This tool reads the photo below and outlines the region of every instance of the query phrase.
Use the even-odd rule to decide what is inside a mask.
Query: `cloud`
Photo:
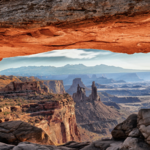
[[[64,50],[56,50],[49,52],[37,54],[32,55],[28,56],[24,56],[29,58],[34,57],[65,57],[73,59],[91,59],[99,55],[108,55],[112,53],[110,52],[104,52],[97,50],[82,50],[74,49],[68,50],[70,49],[66,50],[68,49]]]

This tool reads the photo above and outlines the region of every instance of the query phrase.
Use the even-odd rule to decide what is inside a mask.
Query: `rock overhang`
[[[150,12],[149,14],[150,6],[150,1],[146,0],[132,0],[134,1],[126,0],[115,1],[107,0],[88,0],[86,1],[82,0],[78,1],[74,0],[69,0],[49,1],[45,0],[39,3],[37,0],[27,1],[18,0],[12,1],[7,1],[3,0],[0,4],[0,48],[0,59],[7,57],[21,56],[50,51],[52,50],[71,49],[90,49],[98,49],[109,50],[115,52],[132,54],[135,53],[145,53],[149,52],[150,42]]]

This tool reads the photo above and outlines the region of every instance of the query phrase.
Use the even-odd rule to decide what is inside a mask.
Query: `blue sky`
[[[108,51],[104,50],[80,49],[73,49],[71,50],[56,50],[44,53],[36,54],[28,56],[20,57],[16,57],[6,58],[1,61],[0,62],[0,71],[6,69],[11,68],[15,68],[25,66],[53,66],[58,67],[63,66],[67,64],[83,64],[87,66],[93,66],[103,64],[111,66],[115,66],[124,68],[129,69],[149,70],[150,70],[150,53],[145,54],[143,53],[136,53],[131,55],[120,53],[115,53]]]

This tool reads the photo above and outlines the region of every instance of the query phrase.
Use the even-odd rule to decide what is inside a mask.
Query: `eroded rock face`
[[[71,86],[66,92],[70,94],[71,95],[73,95],[74,91],[76,91],[77,89],[78,94],[81,93],[85,93],[85,90],[89,90],[83,83],[81,79],[82,78],[75,78],[73,81],[73,82]],[[79,87],[80,87],[80,88],[79,89]]]
[[[140,132],[138,129],[138,128],[134,128],[130,133],[125,140],[116,139],[118,140],[110,139],[108,139],[98,140],[94,142],[83,142],[79,143],[74,141],[70,141],[65,144],[57,146],[51,145],[41,145],[33,143],[27,142],[22,142],[15,146],[16,145],[9,145],[4,143],[0,143],[0,149],[3,150],[21,150],[19,149],[26,150],[30,149],[37,150],[41,149],[46,150],[89,150],[149,150],[150,148],[150,144],[146,143],[145,140],[148,140],[144,137],[141,137],[139,136]],[[17,130],[15,131],[16,127],[11,129],[10,133],[6,131],[11,128],[10,127],[11,126],[13,125],[9,123],[3,123],[3,129],[0,130],[0,136],[5,133],[6,136],[1,137],[4,138],[6,137],[7,141],[13,137],[11,134],[11,136],[7,136],[10,134],[17,131],[21,128],[21,124]],[[148,112],[150,111],[148,110],[140,110],[138,116],[138,120],[137,124],[139,128],[139,121],[141,120],[141,113],[145,120],[147,120],[146,113],[148,117],[147,111]],[[132,115],[127,118],[127,119],[124,123],[126,122],[125,126],[128,126],[128,128],[132,128],[130,127],[134,125],[129,121],[129,119],[133,118],[134,121],[135,115]],[[19,133],[19,138],[21,135],[21,139],[24,138],[25,134],[22,137],[22,131],[20,135]],[[27,134],[32,134],[33,130],[32,132],[26,132],[27,137],[29,135]],[[127,123],[127,120],[130,122],[131,123]],[[0,123],[0,129],[1,127],[2,123],[1,125]],[[18,137],[17,135],[16,138]]]
[[[0,123],[0,138],[1,142],[4,142],[10,144],[19,144],[17,143],[27,141],[30,142],[40,144],[52,145],[54,144],[46,133],[40,128],[35,127],[27,123],[20,121],[12,121],[8,122]]]
[[[66,93],[62,95],[58,94],[57,96],[59,96],[55,98],[56,94],[48,95],[43,95],[45,96],[44,100],[39,99],[39,102],[35,103],[23,104],[20,106],[9,106],[1,108],[0,107],[0,112],[5,115],[1,116],[0,123],[3,122],[13,121],[20,120],[28,123],[42,129],[48,136],[54,144],[60,144],[68,142],[73,140],[78,142],[81,140],[79,131],[77,126],[75,113],[74,102],[70,95]]]
[[[25,1],[21,0],[7,1],[4,0],[0,2],[0,40],[0,48],[1,46],[0,57],[2,58],[15,56],[22,55],[27,55],[37,53],[44,52],[56,49],[88,48],[95,49],[103,49],[110,50],[116,52],[132,53],[137,52],[149,52],[150,42],[149,33],[150,35],[150,16],[149,12],[150,8],[150,1],[146,0],[112,0],[91,0],[86,1],[82,0],[79,1],[75,0],[50,1],[44,0],[40,2],[40,4],[38,0],[29,0]]]
[[[42,25],[46,25],[49,23],[54,23],[70,21],[89,18],[106,16],[105,15],[107,14],[107,16],[112,16],[116,14],[125,14],[125,13],[130,15],[139,12],[147,12],[150,7],[150,2],[146,0],[134,1],[125,0],[115,1],[108,0],[108,1],[104,0],[98,1],[100,0],[88,0],[86,1],[82,0],[78,1],[74,0],[51,1],[47,1],[45,0],[40,3],[36,0],[31,0],[33,1],[26,0],[28,1],[13,1],[13,5],[8,1],[1,1],[0,11],[0,15],[4,17],[0,19],[1,23],[1,26],[7,25],[10,26],[13,24],[15,26],[24,26],[27,24],[32,24],[32,20],[34,24],[38,26],[40,22]]]
[[[85,88],[81,87],[80,86],[78,83],[77,92],[78,93],[74,93],[73,96],[72,96],[75,102],[78,101],[79,102],[83,100],[87,99],[85,91]]]
[[[0,90],[0,95],[4,96],[5,97],[23,96],[28,96],[29,94],[33,94],[33,95],[37,93],[40,94],[45,93],[49,93],[49,88],[42,82],[44,81],[33,81],[29,82],[12,82],[9,84],[4,88]]]
[[[135,114],[130,115],[124,122],[123,122],[117,125],[111,133],[112,133],[112,137],[115,139],[119,140],[126,139],[129,135],[129,134],[133,129],[137,127],[137,115]]]
[[[97,87],[95,85],[95,81],[93,81],[92,84],[92,92],[90,96],[89,96],[91,100],[98,101],[100,101],[100,98],[97,92]]]
[[[150,149],[150,145],[149,145],[142,140],[137,138],[128,137],[127,139],[126,137],[126,139],[120,147],[119,150],[149,150]]]
[[[60,94],[64,94],[65,93],[64,84],[63,86],[63,81],[61,80],[49,80],[45,81],[44,79],[44,84],[48,86],[50,90],[51,88],[53,92],[53,93]]]
[[[150,115],[150,109],[141,109],[138,114],[138,126],[140,131],[144,137],[147,143],[150,144],[150,118],[149,113]]]
[[[66,143],[66,142],[74,140],[75,141],[80,141],[80,134],[77,127],[76,118],[75,113],[74,102],[70,96],[70,100],[68,99],[64,99],[57,101],[52,102],[42,103],[37,106],[35,104],[35,107],[32,106],[26,110],[31,113],[31,116],[41,116],[41,115],[46,117],[45,120],[43,120],[36,124],[34,125],[36,126],[43,129],[50,137],[54,143],[59,144]]]
[[[26,82],[35,81],[39,81],[39,79],[34,77],[19,77],[11,75],[12,76],[0,75],[0,89],[1,89],[5,87],[6,87],[6,85],[10,84],[12,82]]]

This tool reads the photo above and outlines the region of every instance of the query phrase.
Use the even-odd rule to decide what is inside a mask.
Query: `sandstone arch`
[[[86,1],[82,0],[78,1],[74,0],[61,0],[57,1],[53,0],[49,1],[48,0],[44,0],[40,3],[36,0],[12,0],[14,1],[6,0],[2,0],[0,3],[0,59],[8,57],[33,54],[58,49],[88,48],[95,49],[101,49],[131,54],[136,52],[137,53],[141,52],[144,53],[150,52],[150,1],[148,0],[101,0],[88,0]]]

